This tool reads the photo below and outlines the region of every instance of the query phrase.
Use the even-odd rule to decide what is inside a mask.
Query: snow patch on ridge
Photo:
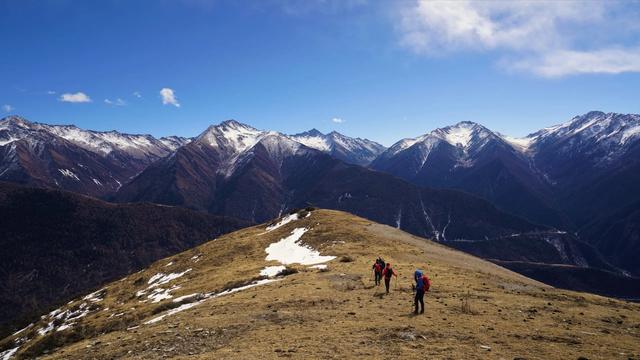
[[[16,348],[9,349],[4,351],[0,353],[0,360],[8,360],[16,353],[19,348],[20,347],[14,347]]]
[[[268,266],[259,272],[261,276],[273,277],[275,276],[286,269],[286,267],[282,265],[278,265],[280,266]]]
[[[184,275],[192,270],[191,268],[188,269],[180,273],[169,273],[171,274],[158,273],[151,277],[148,282],[150,288],[156,287],[167,283]]]
[[[269,279],[264,279],[249,284],[231,289],[225,290],[221,292],[215,293],[210,293],[202,295],[204,298],[198,301],[189,303],[183,304],[176,308],[169,310],[163,314],[157,317],[147,321],[143,324],[152,324],[160,321],[167,317],[191,308],[196,306],[210,299],[211,299],[227,295],[254,287],[273,282],[279,280]],[[200,294],[193,294],[186,296],[180,298],[183,300],[191,298],[195,298]]]
[[[294,213],[288,215],[284,217],[277,223],[273,225],[268,226],[266,229],[267,232],[270,232],[279,228],[293,221],[300,219],[299,215],[298,213]],[[311,213],[310,211],[305,217],[309,217]]]
[[[313,265],[330,261],[336,258],[333,256],[323,256],[316,250],[308,246],[300,244],[299,241],[303,234],[307,232],[308,228],[297,228],[292,231],[290,235],[277,242],[270,244],[265,250],[268,255],[266,256],[265,260],[270,261],[274,260],[279,262],[284,265],[296,263],[304,265]]]

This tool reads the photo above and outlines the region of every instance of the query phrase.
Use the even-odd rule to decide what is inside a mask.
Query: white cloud
[[[330,120],[335,123],[340,124],[345,122],[345,120],[339,117],[334,117]]]
[[[56,93],[56,91],[50,90],[49,89],[46,93],[49,95],[55,95]]]
[[[104,102],[105,103],[109,105],[118,106],[125,106],[126,104],[126,103],[123,99],[119,98],[115,99],[116,100],[105,99]]]
[[[546,53],[536,58],[526,59],[515,61],[506,65],[513,69],[529,71],[545,77],[559,77],[574,74],[602,73],[609,74],[616,74],[626,72],[640,72],[640,49],[606,49],[588,52],[566,50],[562,50]]]
[[[165,105],[170,104],[168,105],[173,105],[177,107],[181,107],[174,93],[174,90],[170,88],[163,88],[160,90],[160,94],[162,99],[162,103]]]
[[[499,52],[502,59],[499,64],[511,69],[528,71],[545,76],[559,76],[586,73],[613,73],[637,71],[640,65],[635,48],[625,48],[608,37],[620,33],[611,24],[621,24],[622,17],[630,17],[620,10],[621,1],[464,1],[416,0],[409,3],[404,2],[399,12],[398,28],[402,45],[416,53],[431,56],[440,56],[459,51]]]
[[[12,106],[8,104],[6,104],[2,106],[3,111],[8,113],[13,111],[15,108]]]
[[[132,93],[133,96],[137,98],[142,98],[142,96],[140,92],[138,91],[136,91]]]
[[[59,101],[65,102],[76,103],[85,103],[92,102],[92,101],[89,96],[82,92],[78,92],[76,93],[65,93],[60,96]]]

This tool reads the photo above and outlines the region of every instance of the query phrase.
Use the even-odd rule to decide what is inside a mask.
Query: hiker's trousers
[[[419,308],[419,304],[421,305],[421,309],[420,313],[424,313],[424,291],[420,290],[416,290],[416,292],[414,300],[415,309],[415,313],[418,313]]]

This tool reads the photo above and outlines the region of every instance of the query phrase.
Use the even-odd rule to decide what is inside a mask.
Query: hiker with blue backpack
[[[423,314],[425,309],[424,302],[424,294],[429,290],[430,286],[430,281],[426,275],[421,270],[416,270],[414,274],[414,279],[416,283],[415,286],[414,311],[414,314],[418,314],[419,306],[420,304],[421,306],[420,314]]]

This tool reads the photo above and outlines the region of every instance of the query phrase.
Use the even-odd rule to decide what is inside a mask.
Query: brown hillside
[[[42,355],[47,359],[147,359],[164,358],[187,359],[329,358],[504,359],[576,359],[581,356],[591,359],[639,358],[640,352],[640,305],[592,295],[554,289],[488,262],[388,227],[338,211],[318,210],[269,232],[263,224],[232,233],[180,254],[157,262],[147,269],[110,284],[87,298],[74,301],[18,334],[0,342],[0,352],[19,346],[14,356],[26,358]],[[267,246],[289,235],[297,228],[309,228],[300,240],[325,255],[336,256],[326,271],[293,264],[298,272],[265,284],[230,293],[220,293],[257,280],[262,268],[279,263],[265,260]],[[383,287],[374,287],[370,271],[373,260],[379,255],[392,263],[400,275],[390,295],[383,295]],[[432,289],[425,297],[427,308],[425,315],[412,315],[412,273],[416,267],[426,271],[432,279]],[[170,291],[170,297],[153,304],[147,295],[157,288]],[[180,296],[199,294],[174,303]],[[50,331],[43,336],[37,332],[48,327]],[[179,307],[192,307],[171,315]],[[149,322],[163,315],[161,321]]]

